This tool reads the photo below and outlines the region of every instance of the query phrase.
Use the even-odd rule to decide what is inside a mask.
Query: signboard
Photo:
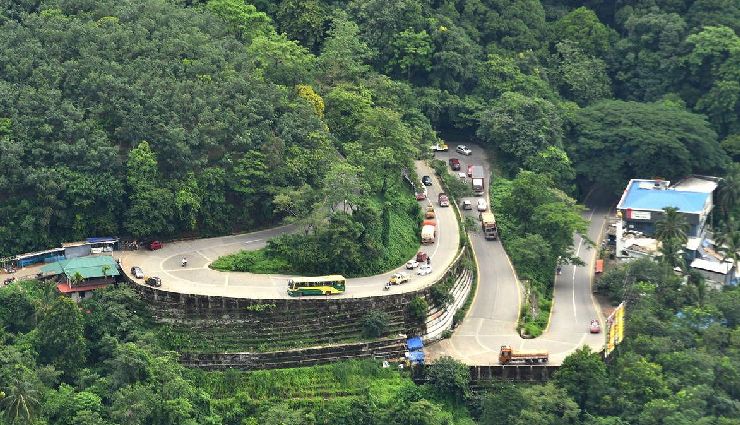
[[[624,317],[625,305],[623,301],[608,318],[606,322],[607,326],[607,333],[606,331],[607,340],[605,352],[605,356],[609,356],[612,351],[613,352],[616,346],[623,340],[624,334]]]
[[[647,211],[638,211],[630,209],[626,209],[627,215],[627,219],[634,220],[650,220],[651,218],[651,212]]]

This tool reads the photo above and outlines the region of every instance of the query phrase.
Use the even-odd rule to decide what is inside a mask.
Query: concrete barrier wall
[[[470,380],[475,384],[481,384],[490,381],[520,381],[543,382],[548,381],[559,367],[550,365],[490,365],[486,366],[470,366]]]

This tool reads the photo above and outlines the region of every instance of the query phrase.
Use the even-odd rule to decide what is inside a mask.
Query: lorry
[[[427,219],[422,223],[421,238],[421,244],[434,244],[436,237],[436,221]]]
[[[440,207],[448,207],[449,205],[449,197],[444,193],[440,193],[438,196],[438,202]]]
[[[535,364],[538,363],[547,363],[549,357],[549,353],[546,349],[523,350],[515,350],[510,346],[504,344],[501,348],[499,355],[499,363],[503,365],[515,363]]]
[[[483,212],[480,216],[482,225],[482,229],[487,240],[494,240],[498,238],[497,226],[494,214],[491,212]]]
[[[445,152],[449,150],[449,147],[443,142],[442,142],[431,146],[431,150],[437,152]]]
[[[484,193],[485,187],[484,188],[485,175],[485,171],[483,166],[471,166],[471,178],[472,176],[471,182],[473,191],[478,195]]]
[[[435,218],[435,214],[434,207],[431,205],[429,205],[426,210],[424,218],[427,219],[433,219]]]

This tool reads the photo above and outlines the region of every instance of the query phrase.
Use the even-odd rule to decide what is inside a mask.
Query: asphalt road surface
[[[487,365],[498,364],[498,353],[502,345],[510,345],[515,349],[547,349],[550,354],[549,364],[559,365],[569,353],[585,344],[598,351],[602,348],[604,339],[603,334],[589,334],[589,322],[599,316],[592,298],[591,286],[596,250],[587,246],[578,235],[574,240],[577,254],[587,265],[582,267],[566,266],[556,278],[553,306],[549,328],[537,339],[522,339],[516,331],[516,325],[522,300],[522,288],[500,241],[490,241],[485,239],[479,229],[470,233],[471,242],[478,262],[479,272],[479,284],[473,303],[465,319],[450,338],[431,345],[425,349],[429,361],[444,356],[451,356],[470,365]],[[451,151],[446,154],[438,154],[439,158],[446,160],[450,157],[460,158],[465,170],[468,163],[484,166],[490,175],[490,171],[484,152],[476,146],[470,146],[473,151],[473,156],[465,157]],[[585,218],[590,220],[589,237],[595,241],[601,232],[607,209],[588,209],[584,214]]]
[[[155,251],[140,250],[123,252],[121,256],[123,271],[129,274],[131,266],[140,266],[146,276],[157,276],[161,278],[163,290],[175,292],[241,298],[271,299],[287,297],[287,275],[271,275],[236,272],[223,272],[210,269],[208,265],[218,257],[244,250],[254,250],[265,247],[266,241],[279,235],[300,230],[294,224],[246,234],[168,243],[162,249]],[[411,278],[408,283],[384,291],[383,287],[393,273],[406,270],[403,265],[397,269],[376,276],[348,279],[345,293],[333,297],[344,298],[386,295],[416,290],[429,285],[439,279],[456,255],[459,247],[458,223],[452,208],[442,208],[435,205],[440,186],[433,170],[420,160],[415,163],[418,176],[430,175],[434,183],[428,189],[429,201],[423,201],[424,208],[430,201],[434,203],[438,226],[437,239],[433,245],[421,246],[420,250],[427,252],[431,257],[432,274],[418,277],[413,269],[408,271]],[[187,267],[180,266],[182,257],[187,258]],[[137,283],[144,284],[142,279],[138,279]]]

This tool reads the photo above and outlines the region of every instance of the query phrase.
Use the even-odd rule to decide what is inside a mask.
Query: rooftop
[[[680,212],[689,213],[699,213],[703,211],[706,203],[712,192],[701,192],[685,190],[679,190],[674,187],[668,187],[669,181],[633,179],[628,185],[617,207],[619,209],[632,209],[637,210],[660,211],[667,207],[676,207]]]
[[[41,268],[41,272],[51,274],[65,274],[69,280],[78,272],[84,279],[118,276],[119,273],[116,261],[111,256],[105,255],[101,256],[87,256],[64,260],[46,265]],[[108,266],[104,275],[103,271],[104,266]]]

